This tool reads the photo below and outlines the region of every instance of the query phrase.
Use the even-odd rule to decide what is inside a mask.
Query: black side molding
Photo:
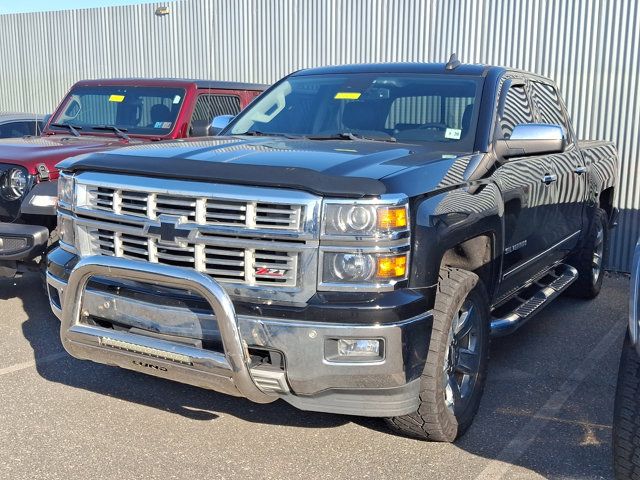
[[[93,154],[68,166],[65,170],[75,172],[90,171],[164,178],[270,187],[300,190],[328,197],[337,197],[360,198],[368,196],[377,196],[386,193],[386,186],[380,181],[372,178],[336,176],[325,174],[308,168],[232,164],[217,162],[193,160],[173,157],[169,158],[154,158],[130,155],[102,154]]]

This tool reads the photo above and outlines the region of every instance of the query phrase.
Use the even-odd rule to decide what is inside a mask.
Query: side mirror
[[[566,147],[566,137],[563,127],[558,125],[546,124],[519,124],[514,128],[510,138],[504,139],[496,140],[495,145],[495,150],[498,158],[505,159],[513,157],[519,157],[545,154],[560,153],[564,151]]]
[[[214,136],[219,135],[220,132],[233,120],[234,116],[232,115],[222,115],[214,117],[209,127],[209,135]]]

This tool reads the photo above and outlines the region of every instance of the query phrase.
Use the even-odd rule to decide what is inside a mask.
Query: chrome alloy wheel
[[[595,286],[601,274],[602,268],[604,249],[604,227],[600,221],[599,223],[597,229],[592,260],[592,282]]]
[[[478,376],[480,364],[480,355],[481,347],[479,339],[479,323],[482,319],[473,303],[466,299],[457,314],[453,319],[449,334],[449,340],[446,352],[443,371],[444,397],[446,406],[453,414],[463,411],[472,395]]]

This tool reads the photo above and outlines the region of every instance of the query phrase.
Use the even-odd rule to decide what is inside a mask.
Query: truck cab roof
[[[256,83],[209,80],[180,78],[111,78],[109,79],[100,79],[82,80],[76,83],[73,87],[82,86],[122,85],[141,86],[168,86],[177,87],[194,86],[199,89],[247,90],[258,91],[264,91],[269,85]]]

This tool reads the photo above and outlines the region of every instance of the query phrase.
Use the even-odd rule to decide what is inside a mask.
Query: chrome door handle
[[[557,181],[557,175],[553,174],[547,174],[543,176],[541,180],[544,184],[548,185],[552,183]]]
[[[587,172],[588,170],[589,169],[585,166],[579,166],[574,169],[574,173],[581,175]]]

